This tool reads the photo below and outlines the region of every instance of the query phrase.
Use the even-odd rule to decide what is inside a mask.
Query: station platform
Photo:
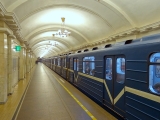
[[[43,64],[39,63],[39,64],[35,66],[34,70],[32,71],[33,75],[29,75],[31,76],[30,82],[29,80],[26,84],[26,89],[23,94],[22,97],[17,106],[14,104],[12,104],[16,109],[13,114],[10,114],[11,117],[5,118],[3,115],[3,119],[0,115],[0,120],[10,120],[12,116],[12,120],[116,120],[116,118],[102,108],[86,96],[73,86],[51,70]],[[8,115],[9,117],[9,113],[5,115],[7,116]],[[18,94],[15,96],[18,97]]]

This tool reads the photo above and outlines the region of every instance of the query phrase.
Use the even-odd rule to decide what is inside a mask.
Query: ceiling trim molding
[[[113,41],[116,39],[120,38],[124,38],[132,35],[135,35],[147,32],[156,31],[154,30],[160,29],[160,21],[159,21],[155,23],[154,23],[144,26],[137,28],[139,27],[135,28],[129,29],[128,30],[117,33],[111,35],[106,38],[99,40],[96,41],[89,44],[82,45],[81,48],[85,47],[86,46],[92,46],[97,44],[97,45],[99,44],[108,42]]]
[[[23,37],[20,31],[21,27],[18,20],[16,15],[12,12],[7,12],[5,8],[0,1],[0,20],[4,21],[13,32],[13,33],[19,41],[23,41]]]

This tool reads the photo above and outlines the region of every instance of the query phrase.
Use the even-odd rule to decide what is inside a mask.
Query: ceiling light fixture
[[[57,46],[58,44],[56,42],[54,43],[50,41],[49,40],[49,45],[53,46]]]
[[[63,17],[62,16],[61,21],[62,19],[61,28],[58,30],[59,31],[54,34],[53,35],[53,36],[60,37],[65,37],[70,36],[71,32],[69,32],[69,31],[65,29],[65,18]]]

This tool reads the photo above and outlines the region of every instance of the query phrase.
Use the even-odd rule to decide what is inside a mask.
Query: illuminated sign
[[[15,46],[15,50],[18,51],[22,50],[21,49],[21,46]]]

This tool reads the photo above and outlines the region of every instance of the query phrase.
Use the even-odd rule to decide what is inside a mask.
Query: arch
[[[84,11],[92,14],[103,20],[107,25],[108,26],[112,29],[114,30],[111,24],[109,24],[109,22],[97,13],[87,8],[73,4],[53,4],[51,5],[39,8],[27,15],[21,19],[19,20],[21,24],[25,19],[26,19],[34,14],[35,14],[46,9],[56,7],[67,7],[76,8]]]
[[[48,40],[52,41],[56,41],[59,42],[68,48],[72,47],[72,46],[63,40],[59,38],[57,38],[53,40],[53,38],[49,37],[45,37],[40,39],[34,40],[36,41],[31,44],[30,45],[31,49],[32,47],[33,46],[38,43],[44,41],[48,41]]]
[[[41,49],[40,48],[36,50],[35,49],[35,53],[40,53]],[[46,51],[52,53],[57,53],[53,50],[49,50],[51,51]]]
[[[47,55],[50,56],[48,55],[53,56],[54,54],[54,53],[50,51],[46,52],[48,53],[37,54],[38,58],[39,56],[42,57],[43,57]]]
[[[7,8],[7,11],[11,12],[16,8],[27,1],[29,0],[18,0],[16,1]]]
[[[49,47],[50,49],[52,49],[52,50],[55,49],[55,51],[61,51],[61,49],[59,49],[58,47]],[[45,48],[46,45],[41,45],[34,48],[34,49],[32,48],[32,50],[35,50],[36,48],[41,47]],[[44,47],[43,46],[44,46]]]
[[[60,50],[64,49],[61,47],[59,46],[61,45],[53,46],[49,44],[42,44],[44,45],[55,48],[55,47]],[[32,50],[35,46],[36,48],[38,47],[42,45],[36,46],[37,45],[39,44],[34,44],[36,45],[32,46]]]
[[[123,9],[118,6],[110,0],[103,0],[103,1],[115,9],[122,15],[123,15],[126,20],[133,26],[131,27],[136,27],[136,24],[135,23]]]
[[[57,52],[53,50],[50,50],[46,52],[41,53],[44,54],[48,53],[51,54],[59,54]],[[37,54],[40,54],[42,50],[41,48],[36,48],[38,49],[34,50],[34,52],[36,55],[37,57]]]
[[[41,53],[39,49],[35,51],[35,53],[40,54]],[[50,53],[56,53],[57,54],[55,51],[47,51]]]
[[[46,45],[41,45],[37,47],[34,49],[31,50],[33,51],[41,47],[45,48],[46,47],[42,47]],[[60,50],[58,49],[58,51],[62,51]],[[55,51],[57,52],[56,48]],[[52,50],[54,49],[49,49]]]
[[[56,27],[57,28],[59,28],[57,29],[61,28],[61,25],[49,25],[47,26],[41,27],[36,29],[29,34],[24,38],[28,41],[29,41],[35,36],[41,33],[45,32],[54,31]],[[67,28],[67,29],[72,31],[80,36],[88,43],[89,43],[89,39],[88,39],[81,33],[74,29],[70,27],[66,27],[68,26],[64,27]]]

